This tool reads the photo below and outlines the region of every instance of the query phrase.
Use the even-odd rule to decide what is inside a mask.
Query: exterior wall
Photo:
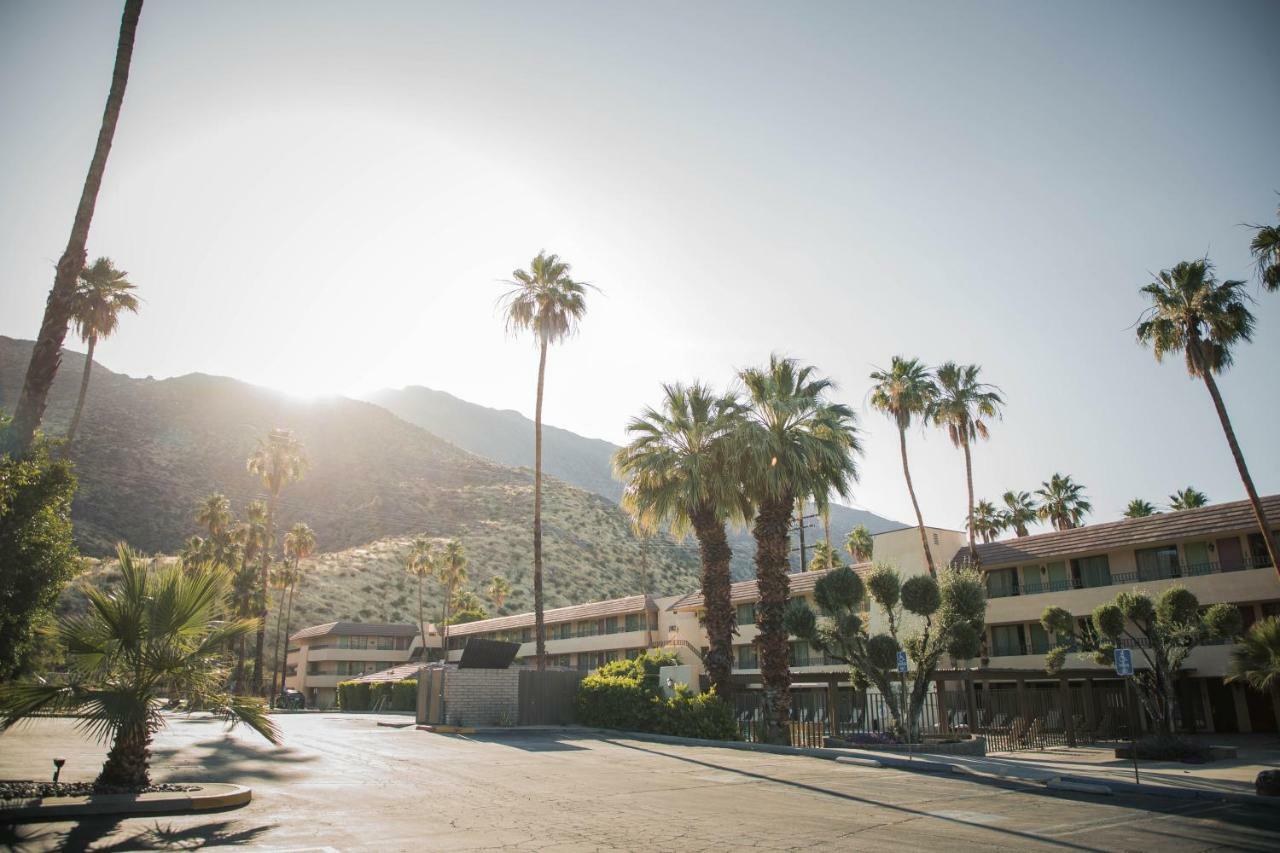
[[[341,682],[391,666],[408,662],[414,652],[422,646],[420,634],[413,638],[408,649],[364,649],[336,648],[334,634],[305,638],[291,643],[286,659],[284,686],[298,690],[305,696],[308,707],[329,708],[336,704],[336,685]],[[365,664],[361,672],[338,673],[340,662]],[[431,635],[428,639],[428,648],[440,648],[439,636]],[[314,665],[318,672],[308,672]]]
[[[453,725],[473,725],[486,726],[503,724],[515,725],[519,712],[519,669],[510,668],[505,670],[483,669],[467,669],[449,670],[445,676],[445,714],[447,723]]]

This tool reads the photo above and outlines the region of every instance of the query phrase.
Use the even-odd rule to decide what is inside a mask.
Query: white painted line
[[[884,765],[880,761],[873,759],[848,756],[839,756],[834,759],[838,763],[848,764],[865,767],[882,768]]]

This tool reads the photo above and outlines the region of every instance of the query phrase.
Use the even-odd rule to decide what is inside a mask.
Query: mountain
[[[470,452],[507,465],[531,466],[534,456],[534,422],[513,410],[497,410],[468,402],[443,392],[415,385],[396,390],[388,389],[369,394],[366,399]],[[617,446],[603,440],[584,437],[563,429],[543,424],[543,469],[553,477],[616,502],[621,498],[622,486],[612,475],[611,458]],[[864,511],[833,503],[830,514],[833,541],[841,544],[852,529],[862,523],[873,533],[900,528],[904,524]],[[754,541],[747,530],[730,531],[734,576],[740,579],[752,577]],[[807,546],[823,538],[820,520],[814,519],[806,533]],[[799,556],[793,558],[798,567]]]
[[[303,480],[286,487],[280,499],[279,528],[304,520],[316,530],[319,551],[332,552],[319,561],[345,582],[330,587],[332,619],[384,619],[397,610],[391,590],[398,590],[399,554],[409,536],[459,537],[469,552],[473,586],[480,592],[493,574],[505,574],[515,587],[506,609],[530,607],[532,473],[483,459],[370,403],[340,397],[305,402],[232,379],[196,374],[163,380],[132,378],[95,365],[84,420],[72,453],[80,486],[72,508],[76,539],[84,554],[103,556],[120,540],[149,552],[174,552],[197,529],[192,517],[198,500],[213,491],[226,493],[239,514],[248,500],[266,496],[244,465],[259,438],[276,426],[292,429],[305,446],[311,464]],[[697,554],[664,539],[642,544],[615,503],[551,477],[546,484],[544,520],[548,607],[629,594],[646,587],[657,595],[697,588]],[[63,434],[74,405],[85,357],[66,350],[43,426],[50,435]],[[11,411],[17,400],[32,343],[0,336],[0,408]],[[375,561],[384,568],[365,573]]]

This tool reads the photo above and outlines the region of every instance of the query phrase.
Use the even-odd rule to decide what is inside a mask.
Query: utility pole
[[[789,529],[794,530],[798,530],[799,536],[799,549],[800,560],[799,571],[806,571],[806,549],[805,528],[812,526],[806,523],[810,520],[818,518],[817,514],[804,515],[804,500],[800,499],[797,504],[796,520],[794,525]],[[794,551],[798,549],[790,549]]]

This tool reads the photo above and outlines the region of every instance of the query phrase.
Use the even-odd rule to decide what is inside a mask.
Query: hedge
[[[667,699],[658,688],[658,672],[661,666],[675,663],[675,657],[669,653],[651,652],[629,660],[611,662],[583,679],[576,698],[579,722],[588,726],[722,740],[738,740],[738,731],[732,708],[712,691],[697,695],[681,684],[673,697]]]
[[[398,711],[411,711],[416,709],[418,683],[416,679],[405,679],[398,681],[367,682],[355,681],[340,681],[337,686],[337,702],[340,709],[347,712],[368,711],[372,709]]]

